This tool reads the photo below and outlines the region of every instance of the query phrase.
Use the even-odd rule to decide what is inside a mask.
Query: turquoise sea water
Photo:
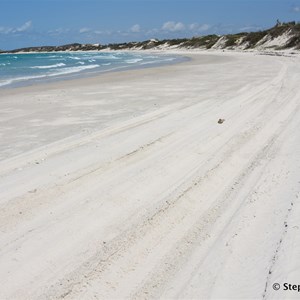
[[[7,87],[22,86],[31,85],[36,83],[54,80],[69,79],[77,77],[93,75],[99,73],[135,68],[149,67],[157,65],[174,63],[182,60],[183,58],[175,55],[169,54],[168,55],[142,54],[134,52],[58,52],[56,53],[51,52],[47,53],[8,54],[0,54],[0,88]]]

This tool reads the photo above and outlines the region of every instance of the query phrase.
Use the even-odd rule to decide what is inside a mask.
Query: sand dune
[[[107,74],[99,77],[1,91],[0,112],[0,210],[0,299],[103,299],[122,298],[139,299],[162,298],[199,299],[214,298],[253,298],[278,299],[299,297],[299,292],[283,290],[283,283],[300,284],[300,221],[299,217],[300,171],[300,61],[299,57],[274,57],[250,54],[184,53],[192,57],[191,61],[171,66]],[[274,282],[282,285],[280,291],[273,291]],[[226,120],[221,124],[217,124],[220,118]]]

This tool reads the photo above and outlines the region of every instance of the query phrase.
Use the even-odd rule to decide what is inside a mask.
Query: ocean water
[[[158,54],[143,54],[132,52],[53,52],[47,53],[5,54],[0,54],[0,88],[31,85],[36,83],[56,80],[76,78],[86,76],[94,75],[100,73],[127,69],[148,67],[166,64],[175,63],[184,59],[182,57],[170,54],[166,55]]]

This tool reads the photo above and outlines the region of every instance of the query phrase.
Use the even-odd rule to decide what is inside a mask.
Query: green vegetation
[[[264,31],[260,31],[258,32],[254,32],[248,33],[245,37],[244,41],[249,43],[247,48],[251,48],[255,47],[255,46],[266,34],[266,32]]]
[[[47,46],[18,49],[8,52],[12,53],[20,51],[24,52],[41,51],[79,51],[111,49],[114,50],[139,49],[149,49],[170,46],[168,47],[176,46],[180,48],[195,48],[208,49],[212,48],[221,37],[217,35],[213,34],[212,35],[202,36],[190,38],[191,39],[185,38],[179,39],[149,40],[141,42],[134,42],[104,45],[94,44],[79,44],[77,43],[60,46]],[[247,33],[245,32],[225,35],[226,39],[224,48],[234,49],[237,46],[242,45],[247,49],[252,49],[256,47],[257,43],[266,37],[266,40],[274,39],[288,32],[291,37],[287,44],[279,48],[273,47],[279,50],[287,48],[291,48],[300,49],[300,23],[294,22],[283,23],[278,20],[274,27],[267,30]]]
[[[242,33],[226,35],[227,40],[226,41],[225,45],[226,49],[228,47],[232,47],[240,44],[240,40],[242,39],[243,41],[246,34],[247,36],[247,33],[243,32]]]
[[[193,37],[193,38],[188,40],[182,45],[183,47],[194,48],[204,48],[209,49],[217,42],[220,37],[216,35],[206,35],[208,36],[198,37]]]

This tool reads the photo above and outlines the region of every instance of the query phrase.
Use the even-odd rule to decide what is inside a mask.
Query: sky
[[[7,50],[25,47],[47,45],[59,45],[77,42],[82,43],[98,43],[102,44],[135,41],[141,41],[153,38],[163,39],[168,38],[179,38],[215,34],[235,33],[243,31],[256,31],[265,29],[273,26],[278,18],[282,22],[293,21],[300,21],[300,0],[0,0],[0,49]]]

